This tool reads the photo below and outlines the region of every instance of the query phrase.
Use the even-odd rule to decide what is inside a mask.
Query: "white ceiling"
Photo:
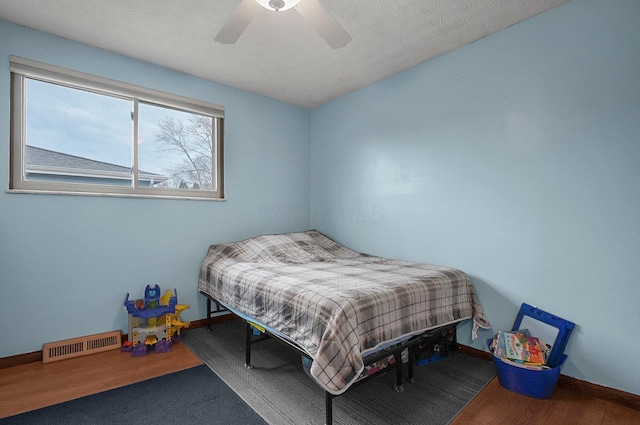
[[[214,38],[226,20],[239,4],[241,0],[1,0],[0,5],[0,19],[191,74],[196,76],[306,107],[317,106],[534,16],[568,0],[319,0],[352,37],[352,41],[345,47],[333,51],[294,9],[282,12],[261,11],[234,45],[221,45]]]

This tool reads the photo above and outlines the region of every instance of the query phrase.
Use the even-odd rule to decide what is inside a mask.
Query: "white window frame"
[[[34,193],[140,197],[224,200],[223,183],[223,156],[224,108],[218,105],[88,74],[14,56],[10,56],[11,84],[11,154],[9,192],[24,193]],[[38,181],[25,179],[26,156],[25,99],[25,78],[29,78],[104,95],[121,97],[132,101],[133,105],[132,167],[131,186],[114,186],[90,184]],[[143,102],[207,116],[213,118],[214,139],[212,156],[213,190],[187,190],[181,189],[140,187],[138,180],[138,119],[137,115],[139,102]]]

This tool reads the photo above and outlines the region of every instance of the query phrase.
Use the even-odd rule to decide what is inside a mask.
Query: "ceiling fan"
[[[283,11],[293,8],[306,20],[333,49],[337,49],[343,47],[351,41],[351,37],[324,7],[318,0],[242,0],[215,38],[217,42],[224,44],[231,44],[235,43],[255,16],[264,8],[274,12]]]

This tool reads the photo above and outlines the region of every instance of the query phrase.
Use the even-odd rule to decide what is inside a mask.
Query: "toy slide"
[[[171,322],[172,327],[180,327],[180,328],[184,327],[188,327],[190,324],[190,322],[182,322],[178,320],[174,317],[172,317]]]

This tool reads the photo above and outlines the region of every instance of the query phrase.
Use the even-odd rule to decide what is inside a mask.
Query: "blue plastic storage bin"
[[[561,369],[568,356],[563,354],[559,365],[553,368],[548,369],[536,370],[528,369],[507,363],[500,358],[492,356],[495,364],[499,382],[503,387],[511,391],[531,397],[543,399],[551,397],[554,391],[560,375]]]
[[[513,331],[519,330],[523,319],[526,316],[557,329],[557,335],[547,362],[549,369],[536,370],[527,368],[507,362],[496,356],[492,356],[500,384],[508,390],[531,397],[543,399],[551,397],[555,389],[562,368],[567,359],[564,350],[575,324],[529,305],[523,303],[512,328]]]

